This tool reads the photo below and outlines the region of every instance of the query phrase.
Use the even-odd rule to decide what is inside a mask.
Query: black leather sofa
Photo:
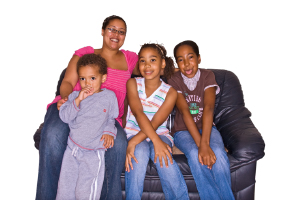
[[[254,200],[255,184],[256,162],[264,156],[264,152],[265,144],[261,135],[255,127],[250,118],[251,113],[245,106],[242,89],[239,80],[235,74],[227,70],[211,69],[215,75],[217,83],[220,87],[220,92],[216,97],[214,121],[223,138],[224,144],[227,150],[230,163],[232,190],[236,200]],[[155,166],[150,159],[147,169],[144,185],[143,200],[154,200],[165,199]],[[185,156],[183,154],[179,155],[172,155],[178,164],[187,184],[190,198],[191,200],[200,199],[196,187],[193,177],[191,173]],[[39,135],[42,127],[42,123],[34,136],[35,144],[36,148],[38,148],[39,142]],[[124,171],[121,176],[123,197],[125,197],[124,176]],[[59,95],[59,87],[65,71],[63,72],[58,83],[56,95]]]
[[[256,164],[257,160],[263,157],[265,144],[261,135],[255,127],[250,118],[251,113],[245,106],[242,89],[239,81],[236,75],[230,71],[217,69],[211,69],[215,75],[217,83],[220,87],[220,92],[216,97],[214,121],[223,138],[224,144],[227,150],[230,163],[232,190],[236,200],[254,200]],[[143,200],[164,199],[164,196],[156,168],[152,161],[150,159],[147,169],[144,185]],[[182,155],[172,155],[178,164],[187,184],[190,198],[192,200],[200,199],[197,191],[196,186],[185,156],[181,154]],[[124,172],[121,177],[122,183],[123,197],[125,197],[125,185]]]

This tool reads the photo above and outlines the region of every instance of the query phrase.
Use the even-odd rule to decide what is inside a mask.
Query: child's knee
[[[145,145],[141,143],[140,144],[136,146],[134,154],[137,159],[140,160],[148,160],[149,162],[150,154],[149,146]]]
[[[211,144],[210,146],[218,160],[218,157],[222,158],[223,157],[227,157],[227,152],[226,154],[225,147],[222,145],[217,145]]]
[[[169,168],[171,165],[172,165],[168,156],[166,156],[167,161],[165,161],[165,158],[163,157],[161,157],[161,160],[163,168],[166,168],[166,162],[167,162]],[[158,156],[157,155],[156,162],[157,163],[154,163],[157,169],[158,167],[161,168],[161,166],[160,161]],[[171,155],[171,158],[173,162],[173,165],[175,161]],[[154,162],[154,157],[153,155],[152,161]]]
[[[186,155],[186,156],[190,161],[191,162],[196,163],[194,162],[199,162],[199,157],[198,159],[199,155],[198,152],[198,148],[194,148],[190,149]]]
[[[215,155],[217,159],[215,165],[216,167],[221,168],[226,167],[224,168],[229,168],[229,164],[230,165],[228,157],[224,147],[220,147],[218,148],[214,148],[213,150]]]

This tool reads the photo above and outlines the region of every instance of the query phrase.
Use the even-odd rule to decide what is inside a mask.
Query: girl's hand
[[[133,170],[133,166],[131,160],[132,157],[137,164],[138,162],[135,156],[134,157],[134,153],[136,145],[132,144],[129,140],[128,145],[126,153],[125,167],[125,171],[130,172],[130,169]]]
[[[57,109],[60,110],[61,105],[63,105],[68,99],[68,97],[63,98],[65,99],[60,99],[57,103]]]
[[[112,148],[114,144],[114,137],[110,135],[106,134],[103,134],[100,140],[101,141],[105,140],[104,141],[103,145],[106,149],[108,148]]]
[[[170,146],[161,140],[160,139],[155,142],[153,142],[155,154],[154,161],[155,164],[158,156],[159,160],[161,169],[163,167],[162,158],[164,159],[166,167],[168,167],[168,162],[167,157],[169,157],[170,163],[173,164],[173,160],[171,155],[170,152],[172,153],[172,150]]]
[[[216,161],[216,157],[214,153],[210,147],[209,145],[205,144],[201,144],[199,148],[198,149],[198,155],[199,161],[203,166],[203,164],[208,166],[207,167],[210,169],[212,169],[213,163],[214,165]]]

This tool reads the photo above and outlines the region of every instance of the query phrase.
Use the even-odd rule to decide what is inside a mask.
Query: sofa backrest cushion
[[[219,130],[228,125],[232,123],[239,118],[250,117],[251,115],[250,111],[245,107],[243,92],[239,80],[236,75],[232,72],[227,70],[215,69],[210,69],[215,75],[216,80],[220,88],[220,91],[216,97],[214,119],[214,121],[217,126]]]

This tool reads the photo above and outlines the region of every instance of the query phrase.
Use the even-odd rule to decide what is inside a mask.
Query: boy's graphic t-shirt
[[[202,129],[202,118],[204,103],[204,91],[208,88],[212,87],[216,87],[216,94],[218,94],[220,90],[216,82],[214,74],[212,71],[204,69],[200,69],[200,76],[195,89],[193,91],[189,90],[183,80],[182,75],[180,71],[176,72],[168,81],[168,85],[169,84],[176,90],[184,96],[189,107],[190,112],[196,124],[198,129]],[[179,131],[188,130],[184,123],[182,113],[181,115],[179,111],[176,107],[176,113],[175,118],[174,125],[172,129],[172,136],[175,132]]]

